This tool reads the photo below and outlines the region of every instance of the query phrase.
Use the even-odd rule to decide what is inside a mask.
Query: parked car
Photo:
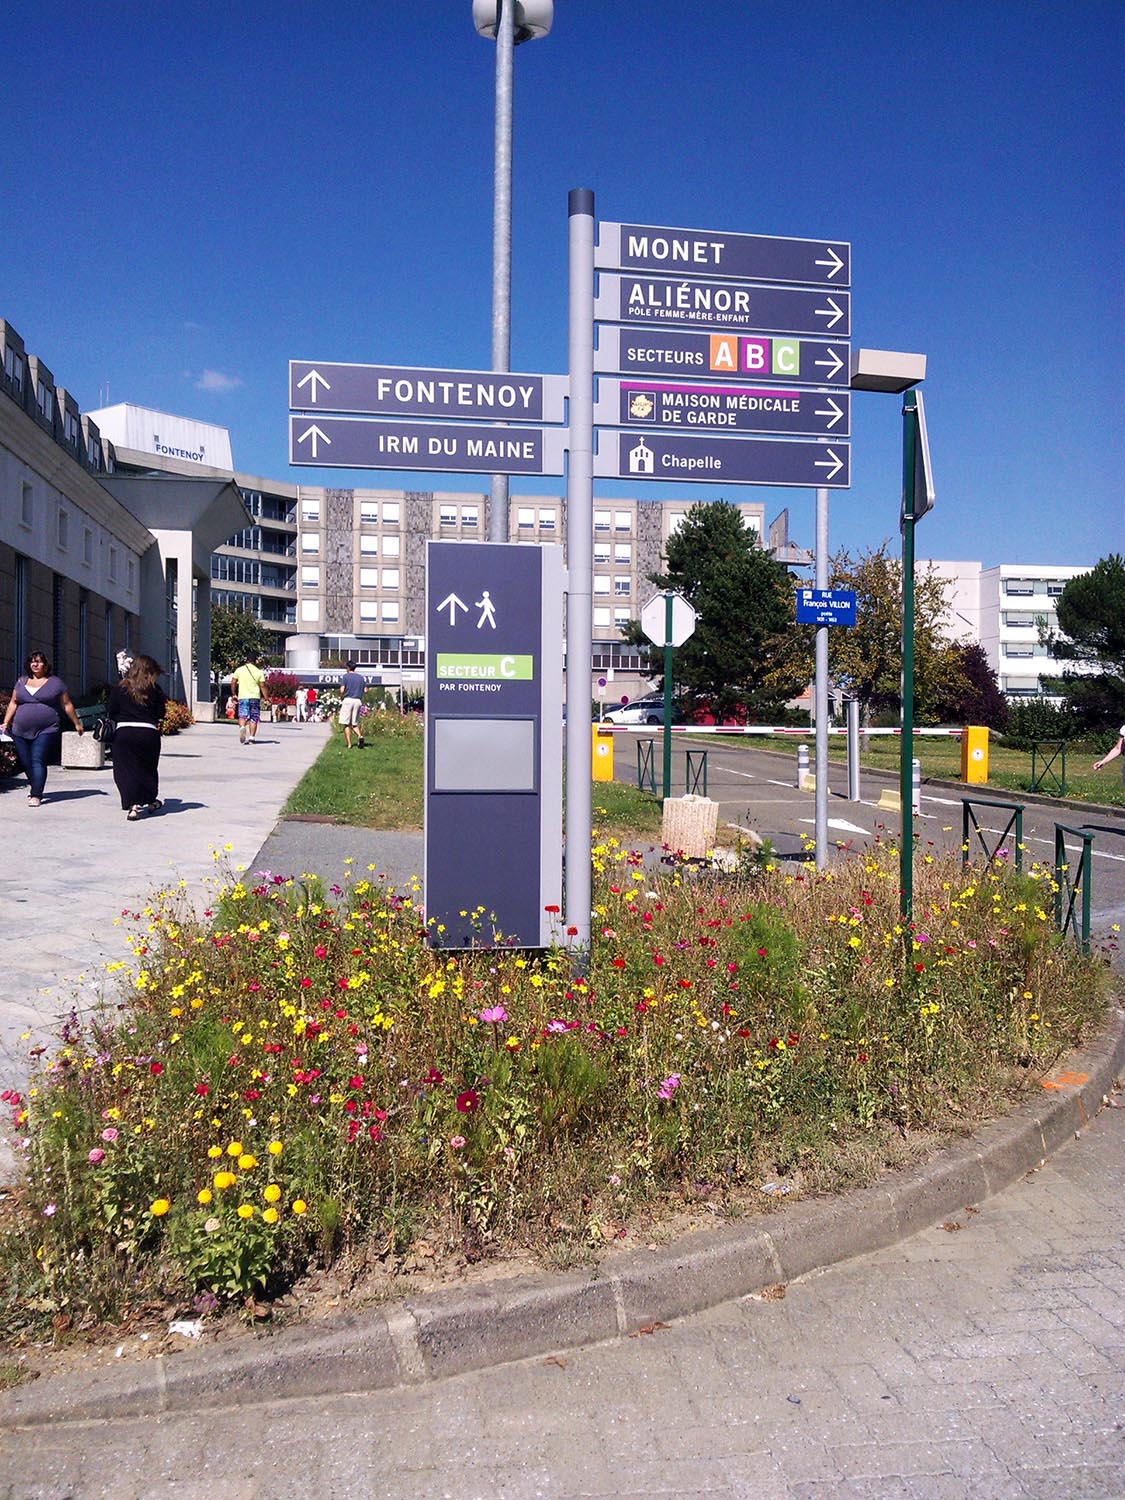
[[[639,724],[659,726],[664,724],[664,693],[652,693],[630,701],[625,704],[619,704],[606,711],[604,717],[606,722],[618,725],[635,725]]]

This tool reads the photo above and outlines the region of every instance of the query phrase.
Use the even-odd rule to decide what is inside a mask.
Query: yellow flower
[[[243,1203],[238,1206],[237,1213],[238,1217],[244,1220],[247,1220],[253,1217],[255,1211],[254,1206],[248,1203]]]
[[[169,1211],[170,1205],[169,1199],[159,1198],[150,1205],[150,1213],[155,1217],[160,1217],[164,1215]]]
[[[298,1199],[292,1203],[291,1207],[294,1214],[299,1216],[304,1214],[307,1210],[307,1205],[304,1200]]]
[[[223,1148],[217,1145],[213,1145],[208,1148],[207,1154],[210,1159],[214,1159],[222,1156],[223,1152]]]
[[[204,1187],[197,1195],[197,1202],[202,1205],[206,1205],[211,1203],[214,1195],[210,1189]]]
[[[257,1166],[257,1158],[251,1154],[247,1153],[240,1155],[237,1163],[240,1170],[246,1171],[252,1169]]]
[[[213,1186],[220,1191],[234,1185],[237,1179],[234,1173],[226,1170],[222,1170],[214,1174],[213,1179]]]
[[[243,1147],[241,1142],[233,1141],[227,1146],[227,1154],[232,1157],[240,1157],[243,1153]]]
[[[283,1144],[280,1140],[274,1140],[269,1143],[267,1148],[270,1155],[275,1156],[279,1156],[284,1149]]]
[[[278,1210],[272,1206],[263,1211],[262,1217],[265,1222],[272,1224],[278,1222],[279,1216]]]
[[[281,1189],[277,1184],[271,1183],[265,1189],[263,1194],[264,1198],[268,1203],[273,1204],[280,1200],[281,1196]]]

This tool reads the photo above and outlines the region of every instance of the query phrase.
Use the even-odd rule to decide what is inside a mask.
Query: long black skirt
[[[113,777],[121,799],[121,807],[126,810],[134,806],[144,806],[159,799],[158,772],[161,743],[161,735],[156,729],[127,727],[118,729],[113,739],[111,748]]]

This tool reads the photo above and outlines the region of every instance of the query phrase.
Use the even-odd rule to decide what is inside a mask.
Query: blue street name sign
[[[847,443],[820,443],[781,439],[673,435],[666,432],[610,432],[599,430],[593,466],[594,476],[686,482],[753,484],[810,488],[847,488],[850,483],[850,451]]]
[[[850,394],[767,387],[646,383],[635,380],[601,380],[593,417],[596,426],[656,426],[665,430],[826,435],[847,439],[850,429]]]
[[[850,245],[845,242],[788,238],[603,222],[598,225],[598,244],[595,251],[596,269],[631,269],[686,276],[719,276],[735,279],[843,287],[850,286]]]
[[[544,429],[446,423],[442,424],[317,416],[290,416],[290,464],[321,467],[552,475],[562,475],[566,428]]]
[[[740,377],[780,380],[788,384],[848,387],[850,378],[850,344],[810,339],[603,326],[598,331],[598,345],[594,355],[594,370],[607,373],[642,374],[648,378],[733,379]]]
[[[568,382],[564,375],[518,374],[293,360],[289,366],[289,406],[299,410],[499,421],[562,422]]]
[[[603,273],[595,303],[595,321],[625,324],[667,325],[732,332],[778,332],[794,334],[827,335],[846,339],[850,332],[850,294],[844,291],[755,286],[696,278],[674,280]]]
[[[799,588],[796,598],[796,623],[811,623],[817,625],[855,626],[857,595],[854,591],[829,589]]]

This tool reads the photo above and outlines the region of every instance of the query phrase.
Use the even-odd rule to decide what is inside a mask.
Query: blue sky
[[[854,343],[927,354],[926,400],[938,502],[919,530],[919,556],[1084,565],[1125,546],[1118,347],[1121,337],[1121,5],[918,0],[916,4],[667,0],[616,6],[606,0],[556,0],[552,35],[516,50],[512,368],[542,373],[567,369],[567,191],[591,187],[600,220],[851,241]],[[489,367],[494,47],[473,32],[470,0],[344,0],[322,8],[287,0],[265,7],[187,0],[163,8],[127,0],[48,6],[11,0],[0,15],[7,105],[0,149],[4,236],[0,310],[85,409],[123,400],[228,426],[239,471],[302,481],[485,491],[486,478],[288,468],[287,360],[295,358],[478,369]],[[856,552],[897,534],[901,458],[897,397],[854,397],[851,489],[831,496],[831,545]],[[788,504],[793,538],[812,543],[813,492],[597,482],[596,493],[764,500],[768,519]],[[513,493],[558,493],[562,480],[512,480]]]

